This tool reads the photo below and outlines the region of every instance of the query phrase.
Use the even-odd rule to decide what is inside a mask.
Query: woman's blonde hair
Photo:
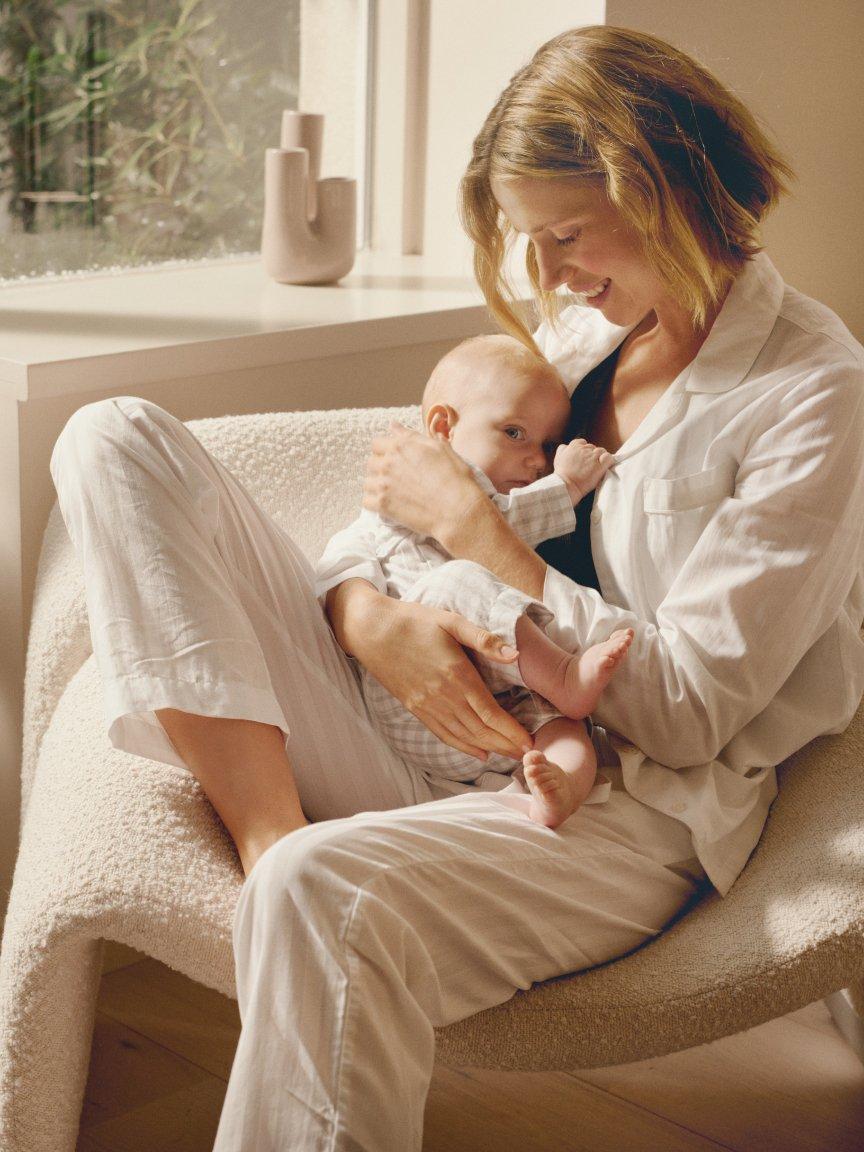
[[[689,310],[695,329],[704,327],[711,305],[718,301],[731,277],[760,250],[758,224],[787,189],[794,172],[741,102],[697,61],[657,37],[623,28],[592,25],[563,33],[544,44],[505,88],[474,141],[472,158],[460,185],[460,214],[464,228],[474,243],[474,270],[491,311],[503,328],[532,349],[536,346],[517,312],[516,295],[504,272],[505,255],[515,235],[491,192],[491,178],[506,176],[554,177],[579,176],[601,180],[611,203],[644,240],[645,254],[671,295]],[[555,324],[562,297],[541,289],[534,249],[529,243],[526,264],[542,315]]]

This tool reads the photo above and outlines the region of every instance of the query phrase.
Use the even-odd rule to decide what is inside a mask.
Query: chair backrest
[[[365,463],[373,436],[385,430],[392,419],[419,428],[419,406],[393,408],[368,408],[257,414],[193,420],[186,424],[204,446],[238,478],[260,505],[295,539],[312,561],[316,560],[330,535],[355,517],[360,509]],[[22,817],[26,807],[41,740],[66,685],[92,652],[81,570],[56,502],[44,535],[37,574],[28,645],[25,685],[22,773]]]

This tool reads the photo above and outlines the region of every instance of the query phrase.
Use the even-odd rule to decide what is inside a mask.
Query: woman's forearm
[[[384,620],[386,614],[392,607],[393,602],[365,579],[351,578],[331,589],[327,594],[325,609],[337,642],[348,655],[357,655],[363,640],[368,641],[371,635]]]
[[[485,567],[503,582],[538,600],[542,599],[546,573],[546,564],[528,544],[515,534],[496,505],[484,495],[469,504],[463,516],[444,527],[438,538],[445,549],[456,558],[470,560]]]

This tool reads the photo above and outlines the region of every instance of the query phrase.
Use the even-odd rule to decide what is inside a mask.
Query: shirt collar
[[[708,336],[691,365],[685,386],[687,392],[720,393],[732,389],[745,378],[774,328],[781,308],[785,287],[783,280],[767,253],[761,252],[744,265],[734,281]]]

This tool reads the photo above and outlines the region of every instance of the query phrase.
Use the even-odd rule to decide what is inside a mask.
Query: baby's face
[[[514,488],[524,486],[551,472],[553,452],[563,439],[570,414],[570,400],[560,383],[539,372],[511,371],[496,365],[486,369],[492,376],[488,387],[482,388],[460,405],[458,418],[449,441],[459,454],[487,474],[498,492],[507,494]]]

